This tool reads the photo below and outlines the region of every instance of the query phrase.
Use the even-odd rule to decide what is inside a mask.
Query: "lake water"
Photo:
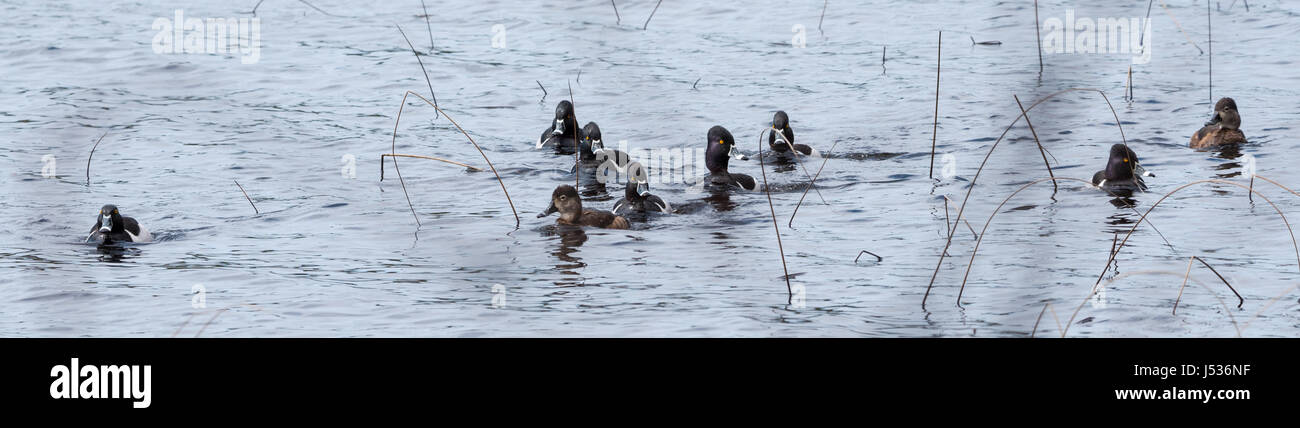
[[[1163,201],[1134,233],[1104,277],[1105,288],[1089,297],[1113,245],[1159,197],[1189,182],[1214,178],[1247,185],[1246,168],[1288,186],[1300,186],[1290,155],[1300,93],[1292,41],[1300,35],[1300,4],[1278,1],[1222,2],[1213,16],[1213,95],[1211,99],[1205,2],[1180,2],[1151,10],[1150,62],[1133,65],[1132,54],[1044,54],[1041,76],[1032,1],[828,2],[781,2],[665,2],[642,31],[655,1],[618,1],[618,19],[611,4],[497,1],[430,2],[427,26],[419,2],[268,1],[258,6],[258,55],[154,53],[157,18],[250,18],[254,2],[51,2],[19,0],[0,3],[0,135],[0,216],[0,336],[285,337],[676,336],[1027,337],[1046,304],[1052,304],[1036,335],[1055,336],[1079,306],[1068,336],[1294,336],[1300,324],[1300,265],[1290,234],[1264,195],[1295,223],[1300,198],[1257,178],[1254,198],[1230,183],[1197,183]],[[798,140],[828,154],[825,168],[789,226],[808,177],[795,165],[768,165],[768,182],[793,285],[804,299],[790,303],[767,199],[762,192],[698,193],[682,183],[651,186],[681,212],[636,221],[630,231],[556,228],[554,216],[538,219],[556,185],[573,182],[572,158],[532,147],[560,101],[572,96],[579,122],[599,122],[607,146],[703,149],[709,126],[727,126],[749,160],[731,160],[731,170],[760,178],[757,140],[777,109],[789,112]],[[1072,86],[1103,90],[1116,110],[1128,142],[1154,176],[1131,210],[1079,181],[1035,184],[1002,207],[986,231],[958,307],[957,298],[976,237],[1003,198],[1048,173],[1028,127],[1019,122],[994,151],[973,189],[960,226],[941,265],[948,218],[954,218],[988,149],[1019,113],[1013,94],[1027,105]],[[380,153],[390,153],[396,114],[406,90],[429,93],[419,65],[395,26],[399,24],[423,56],[439,105],[476,140],[499,171],[520,218],[519,228],[494,174],[421,159],[399,160],[417,223],[391,164],[380,183]],[[1028,114],[1058,176],[1089,180],[1121,137],[1110,109],[1096,92],[1071,92],[1043,103]],[[446,158],[486,168],[484,160],[451,123],[412,97],[397,131],[395,152]],[[1193,152],[1186,144],[1222,95],[1236,98],[1250,144],[1224,152]],[[158,241],[109,252],[82,243],[100,206],[113,203],[153,231]],[[1046,2],[1039,2],[1039,19],[1144,18],[1148,2]],[[601,189],[583,167],[586,206],[608,210],[623,192],[620,184]],[[1206,260],[1245,298],[1243,307],[1214,273],[1197,262],[1176,314],[1170,313],[1192,255]],[[938,31],[943,39],[935,179],[930,178]],[[1123,99],[1131,65],[1134,100]],[[924,309],[921,304],[937,264],[937,277]]]

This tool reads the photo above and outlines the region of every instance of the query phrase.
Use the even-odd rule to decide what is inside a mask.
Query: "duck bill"
[[[771,131],[775,136],[775,140],[773,141],[772,146],[774,150],[783,151],[789,148],[789,144],[781,130],[777,130],[774,126]]]
[[[649,195],[649,187],[647,182],[638,182],[636,186],[636,191],[639,196],[645,197]]]
[[[99,230],[100,233],[109,233],[114,226],[113,224],[112,217],[108,215],[103,215],[101,218],[101,226]]]
[[[1135,166],[1134,172],[1137,176],[1146,177],[1155,177],[1155,174],[1147,170],[1139,164]]]
[[[553,136],[562,135],[565,131],[565,123],[564,119],[556,119],[554,129],[552,133]]]
[[[732,157],[738,160],[747,160],[746,156],[742,154],[736,153],[735,149],[737,145],[733,144],[729,146],[728,157]]]
[[[550,205],[543,211],[536,216],[539,218],[545,217],[558,211],[553,201],[552,201]]]
[[[1220,124],[1222,121],[1222,116],[1220,112],[1216,111],[1213,115],[1211,119],[1206,123],[1207,126],[1212,125]]]

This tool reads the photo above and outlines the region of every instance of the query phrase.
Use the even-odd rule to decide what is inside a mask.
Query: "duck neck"
[[[562,212],[559,219],[561,222],[571,224],[578,224],[582,214],[583,210],[580,204],[574,211]]]
[[[706,154],[706,166],[711,173],[715,174],[722,173],[726,173],[730,157],[729,151],[725,146],[718,144],[712,144]]]

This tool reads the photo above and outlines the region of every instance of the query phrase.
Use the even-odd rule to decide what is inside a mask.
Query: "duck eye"
[[[1130,160],[1127,158],[1126,157],[1123,161],[1126,163],[1128,163]]]

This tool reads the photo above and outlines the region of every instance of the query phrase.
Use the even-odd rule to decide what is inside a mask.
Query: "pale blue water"
[[[419,67],[394,24],[400,24],[419,50],[429,51],[429,33],[417,2],[313,1],[327,16],[298,1],[270,0],[259,6],[261,47],[257,63],[242,64],[238,55],[155,54],[153,21],[182,9],[189,18],[251,18],[249,2],[0,2],[0,139],[0,217],[0,336],[1025,336],[1049,301],[1065,322],[1103,271],[1115,231],[1126,231],[1138,215],[1079,183],[1065,181],[1053,199],[1047,183],[1023,192],[1000,211],[981,246],[959,309],[955,299],[976,239],[960,226],[924,311],[920,304],[945,242],[944,194],[960,202],[988,148],[1018,112],[1013,94],[1027,104],[1066,87],[1092,87],[1107,92],[1142,163],[1158,175],[1136,199],[1141,212],[1181,183],[1221,177],[1241,184],[1242,157],[1187,149],[1187,138],[1211,115],[1207,58],[1186,40],[1206,46],[1205,2],[1168,2],[1186,37],[1157,3],[1153,12],[1152,60],[1133,67],[1135,101],[1122,100],[1130,55],[1049,54],[1040,79],[1032,2],[830,2],[819,32],[823,2],[665,2],[642,32],[654,1],[619,1],[620,25],[607,2],[429,2],[434,53],[423,58],[441,106],[482,145],[502,176],[522,220],[519,229],[494,176],[432,161],[402,159],[402,173],[422,227],[417,227],[392,168],[379,183],[379,155],[390,150],[394,121],[404,91],[429,92]],[[1231,185],[1203,184],[1176,193],[1149,217],[1173,247],[1143,225],[1118,257],[1120,277],[1081,310],[1069,336],[1236,336],[1235,317],[1248,336],[1294,336],[1300,320],[1295,290],[1264,310],[1266,303],[1300,281],[1295,250],[1281,220],[1268,204]],[[726,125],[752,159],[732,162],[732,170],[759,177],[756,140],[776,109],[788,111],[799,141],[833,153],[817,183],[829,206],[810,193],[791,227],[786,225],[807,180],[800,169],[767,170],[793,284],[806,288],[806,304],[789,305],[766,197],[761,192],[706,199],[681,185],[655,185],[653,191],[687,212],[638,223],[633,231],[556,230],[553,217],[536,219],[556,185],[573,182],[570,158],[531,148],[571,81],[579,122],[598,121],[606,139],[649,148],[703,148],[708,127]],[[1290,160],[1300,86],[1290,43],[1300,32],[1295,3],[1254,0],[1214,14],[1214,95],[1236,98],[1259,174],[1292,187],[1300,184]],[[1105,165],[1107,148],[1120,140],[1111,112],[1096,93],[1071,93],[1029,113],[1060,177],[1089,178]],[[965,215],[978,232],[999,202],[1024,184],[1047,175],[1024,123],[1010,131],[980,177]],[[487,166],[459,132],[425,105],[411,103],[397,132],[397,151]],[[80,243],[104,203],[113,203],[154,231],[159,241],[112,256]],[[938,152],[954,155],[956,178],[929,179],[937,31],[944,30]],[[1039,17],[1145,17],[1146,1],[1111,2],[1098,6],[1043,0]],[[1244,309],[1212,273],[1198,265],[1183,296],[1177,316],[1170,312],[1190,255],[1205,258],[1245,296]],[[1255,186],[1294,221],[1300,198],[1257,179]],[[586,198],[589,206],[608,210],[622,191],[618,185]],[[42,178],[45,155],[56,157],[58,178]],[[807,48],[791,47],[796,23],[807,30]],[[191,305],[196,284],[206,290],[206,309]],[[1037,334],[1059,334],[1050,311]],[[883,262],[852,260],[862,249],[882,255]],[[94,141],[108,134],[94,154],[87,186],[86,162]],[[340,174],[348,155],[355,159],[356,179]],[[498,23],[505,32],[505,48],[492,46]],[[234,181],[245,187],[261,214],[255,214]]]

